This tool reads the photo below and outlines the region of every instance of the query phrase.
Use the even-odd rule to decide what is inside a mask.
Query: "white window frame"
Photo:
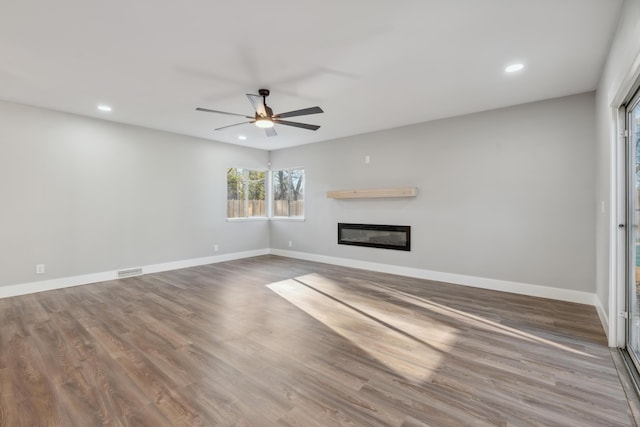
[[[307,173],[304,167],[285,167],[283,168],[269,170],[269,188],[268,192],[269,202],[268,207],[269,219],[279,221],[305,221],[307,209],[306,187]],[[302,170],[303,174],[303,180],[302,184],[304,199],[303,215],[297,216],[276,216],[274,213],[274,196],[275,192],[274,187],[274,173],[285,170],[283,171]]]
[[[265,172],[265,216],[227,217],[227,221],[232,222],[261,221],[265,221],[269,219],[269,212],[270,207],[269,202],[269,197],[270,193],[269,188],[269,181],[270,171],[266,169],[239,167],[226,167],[227,174],[225,175],[226,189],[227,196],[226,197],[226,203],[228,203],[228,170],[230,169],[243,170],[243,179],[242,184],[245,190],[244,205],[244,211],[248,213],[249,193],[248,189],[249,183],[249,174],[251,171],[256,172]]]

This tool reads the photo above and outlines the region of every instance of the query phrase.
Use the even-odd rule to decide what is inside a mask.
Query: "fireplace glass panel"
[[[410,226],[366,224],[354,224],[338,223],[338,244],[362,246],[410,251]]]

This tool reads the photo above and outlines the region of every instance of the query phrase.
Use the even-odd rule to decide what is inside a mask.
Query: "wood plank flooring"
[[[0,299],[0,426],[342,426],[630,426],[634,423],[594,307],[407,278],[272,256],[265,256],[4,299]]]

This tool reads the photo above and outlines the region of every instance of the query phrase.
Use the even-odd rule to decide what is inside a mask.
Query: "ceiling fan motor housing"
[[[271,108],[265,104],[264,105],[264,115],[262,115],[257,112],[256,113],[256,118],[265,117],[270,119],[273,115],[273,112]]]

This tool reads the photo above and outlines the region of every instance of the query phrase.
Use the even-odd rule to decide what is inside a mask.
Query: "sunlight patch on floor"
[[[401,376],[410,381],[421,382],[428,380],[447,355],[456,338],[455,329],[447,326],[431,322],[427,325],[415,318],[411,319],[410,312],[401,313],[402,309],[388,304],[383,300],[347,292],[329,279],[313,274],[266,285],[273,291],[363,350]]]
[[[494,321],[425,299],[421,298],[387,287],[381,286],[387,292],[395,298],[452,318],[457,320],[486,330],[492,332],[506,335],[512,337],[539,344],[553,347],[571,353],[592,358],[596,356],[564,345],[502,324]]]

